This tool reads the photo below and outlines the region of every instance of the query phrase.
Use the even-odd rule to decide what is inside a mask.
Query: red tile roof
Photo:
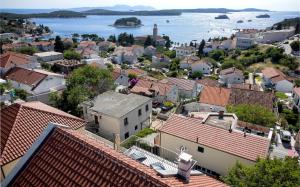
[[[231,88],[236,88],[250,90],[260,91],[260,86],[256,84],[252,85],[254,84],[240,83],[242,84],[231,84]]]
[[[286,77],[280,70],[270,67],[268,67],[262,70],[263,76],[269,79],[271,79],[273,83],[277,83],[278,82],[286,79]]]
[[[138,82],[131,90],[132,93],[140,94],[141,93],[146,93],[144,94],[150,93],[150,89],[151,90],[158,92],[159,95],[164,96],[168,94],[171,90],[172,89],[172,85],[155,81],[148,80],[142,79],[141,78]]]
[[[217,80],[213,80],[209,78],[206,78],[202,79],[196,80],[197,83],[202,85],[205,86],[214,86],[212,87],[217,86],[219,85],[219,84]]]
[[[253,161],[255,161],[258,156],[262,158],[266,157],[268,152],[269,144],[270,143],[268,139],[261,137],[252,135],[248,135],[244,137],[242,132],[232,131],[231,133],[227,130],[217,127],[205,124],[203,124],[201,119],[192,118],[176,115],[172,115],[166,122],[166,124],[159,130],[162,132],[193,142],[197,142],[197,138],[199,144],[243,158]]]
[[[299,97],[300,95],[300,87],[296,87],[293,89],[294,93],[296,93]]]
[[[178,86],[178,89],[186,90],[188,91],[193,90],[195,85],[196,85],[196,82],[193,80],[186,79],[180,78],[176,78],[168,77],[168,78],[161,80],[161,82],[171,84]]]
[[[230,89],[225,88],[221,87],[217,87],[205,86],[201,93],[200,97],[199,102],[202,103],[219,106],[223,106],[223,107],[227,105],[229,100],[230,94]]]
[[[13,80],[17,82],[32,86],[33,84],[35,88],[41,81],[43,81],[47,76],[47,74],[40,73],[35,71],[23,68],[18,67],[14,67],[7,72],[5,76],[7,80]]]
[[[243,75],[243,72],[240,70],[234,67],[226,69],[220,71],[220,75],[225,75],[234,73],[238,74]]]
[[[240,89],[236,88],[232,88],[231,91],[229,101],[228,105],[229,104],[235,105],[242,104],[246,104],[259,105],[269,109],[272,111],[273,111],[273,104],[275,100],[275,97],[274,93],[270,92],[257,91],[253,90]]]
[[[129,76],[129,74],[134,74],[138,76],[144,75],[146,72],[143,70],[136,68],[134,69],[127,69],[126,72]]]
[[[30,147],[41,133],[47,126],[49,122],[60,123],[65,125],[73,129],[77,129],[84,126],[85,124],[84,120],[71,115],[52,107],[37,101],[32,101],[34,102],[17,103],[5,108],[1,110],[1,155],[0,164],[3,165],[20,157],[23,156]]]
[[[20,65],[28,64],[32,63],[31,56],[19,53],[12,52],[8,52],[0,56],[0,67],[5,68],[10,68],[15,66],[16,64],[17,66]]]
[[[195,186],[199,187],[226,186],[226,185],[210,177],[204,175],[200,176],[191,176],[188,185],[181,180],[175,177],[171,177],[163,178],[157,175],[156,171],[105,145],[101,142],[74,131],[57,128],[55,128],[41,146],[41,147],[31,158],[31,160],[26,163],[26,167],[17,174],[15,178],[11,181],[10,186],[98,186],[130,186],[153,187],[158,186],[162,187],[167,186]]]

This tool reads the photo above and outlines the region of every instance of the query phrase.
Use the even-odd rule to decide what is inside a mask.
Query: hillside
[[[295,27],[296,29],[295,33],[297,34],[300,33],[300,17],[295,17],[297,18],[285,19],[282,21],[275,24],[270,28],[273,30],[279,30],[284,28]]]
[[[85,15],[79,12],[72,11],[66,10],[62,10],[58,11],[54,11],[49,13],[45,13],[27,14],[23,14],[5,13],[0,13],[0,19],[19,19],[36,18],[65,18],[82,17],[86,17]]]

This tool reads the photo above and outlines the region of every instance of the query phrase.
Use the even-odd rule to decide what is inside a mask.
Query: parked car
[[[160,106],[161,104],[157,101],[153,101],[152,104],[152,108],[156,108]]]
[[[282,141],[289,142],[291,141],[291,133],[288,131],[282,130],[284,131],[280,131],[280,137]]]

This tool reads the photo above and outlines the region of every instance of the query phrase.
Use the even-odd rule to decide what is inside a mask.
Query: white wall
[[[293,89],[293,84],[290,82],[286,80],[282,80],[282,81],[277,82],[275,86],[275,90],[278,91],[286,93],[291,93]]]
[[[202,72],[202,74],[208,74],[208,76],[211,72],[211,67],[205,63],[194,63],[196,64],[192,64],[191,69],[192,67],[192,72]]]
[[[57,76],[48,75],[34,90],[34,93],[37,94],[43,93],[45,92],[49,92],[51,88],[56,89],[54,88],[59,89],[59,88],[62,89],[65,85],[65,79],[63,77]]]
[[[235,165],[236,161],[238,161],[246,165],[251,165],[255,164],[255,162],[224,152],[193,142],[182,139],[162,132],[160,134],[161,146],[177,153],[179,149],[182,145],[183,146],[187,149],[187,153],[191,154],[196,161],[197,161],[196,165],[209,169],[221,175],[225,175],[228,174],[228,170]],[[204,148],[204,153],[198,152],[198,146]]]

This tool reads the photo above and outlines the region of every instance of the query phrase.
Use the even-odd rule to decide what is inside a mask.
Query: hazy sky
[[[41,8],[63,8],[86,7],[109,6],[118,4],[135,5],[148,5],[158,9],[179,8],[231,8],[235,9],[248,8],[257,8],[273,10],[294,11],[300,11],[300,0],[0,0],[0,8],[26,8],[30,9]]]

